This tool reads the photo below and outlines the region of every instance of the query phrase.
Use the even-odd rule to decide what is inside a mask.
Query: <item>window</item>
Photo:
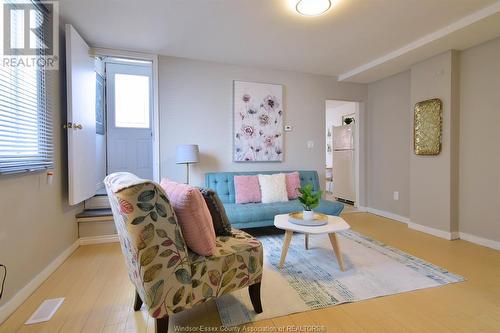
[[[23,66],[15,67],[0,66],[0,174],[4,174],[48,169],[53,167],[52,116],[47,106],[45,72],[34,67]],[[23,21],[19,15],[11,15],[12,27],[11,45],[22,45],[24,37]],[[37,11],[37,15],[43,15],[41,11]]]
[[[149,104],[150,100],[149,85],[149,77],[141,75],[119,74],[115,74],[115,126],[121,128],[150,128],[150,109]]]

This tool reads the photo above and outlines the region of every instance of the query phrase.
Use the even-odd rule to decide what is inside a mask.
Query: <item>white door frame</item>
[[[101,48],[91,48],[90,52],[95,56],[110,57],[125,58],[137,60],[152,61],[152,79],[153,101],[153,128],[152,126],[153,136],[152,140],[153,146],[153,181],[160,182],[160,151],[159,112],[159,102],[158,98],[159,94],[158,89],[159,89],[158,80],[158,55],[145,53]]]

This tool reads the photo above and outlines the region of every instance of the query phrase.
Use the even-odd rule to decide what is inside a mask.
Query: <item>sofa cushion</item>
[[[216,236],[232,236],[230,223],[226,214],[225,209],[216,192],[210,189],[204,188],[199,189],[203,196],[211,215],[213,224],[215,231]]]
[[[287,173],[286,176],[286,186],[288,198],[289,200],[293,200],[298,198],[300,194],[298,190],[301,186],[300,176],[299,172],[295,171],[297,172]]]
[[[174,182],[167,179],[163,179],[160,184],[164,189],[178,219],[178,222],[187,245],[192,251],[204,256],[213,254],[216,246],[215,233],[210,213],[203,197],[199,190],[188,185]]]
[[[253,203],[257,203],[261,201],[261,195],[259,181],[258,176],[245,176],[234,176],[235,196],[235,202],[238,204]]]
[[[263,175],[259,174],[258,176],[261,193],[261,199],[262,203],[284,202],[288,201],[288,195],[286,185],[286,176],[282,173],[277,174],[269,175]]]
[[[242,224],[252,222],[270,220],[274,220],[274,216],[280,214],[284,214],[303,210],[302,206],[298,200],[292,200],[285,202],[280,202],[264,204],[262,203],[255,203],[242,205],[240,204],[225,204],[225,210],[231,224]],[[319,205],[315,210],[315,211],[330,215],[338,216],[344,208],[343,203],[321,200]]]

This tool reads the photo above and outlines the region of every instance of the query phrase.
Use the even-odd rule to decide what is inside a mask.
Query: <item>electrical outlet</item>
[[[400,200],[399,199],[399,193],[398,191],[394,191],[393,194],[393,199],[396,201]]]

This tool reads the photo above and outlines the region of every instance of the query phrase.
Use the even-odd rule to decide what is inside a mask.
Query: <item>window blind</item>
[[[46,74],[44,70],[26,66],[11,67],[1,66],[0,71],[0,174],[27,172],[53,168],[53,142],[52,117],[47,100],[46,87]],[[11,38],[20,38],[14,44],[24,39],[24,24],[20,15],[11,15],[11,21],[12,27]],[[39,20],[43,19],[44,12],[37,9],[35,19]],[[44,56],[43,51],[39,51],[37,57]]]

